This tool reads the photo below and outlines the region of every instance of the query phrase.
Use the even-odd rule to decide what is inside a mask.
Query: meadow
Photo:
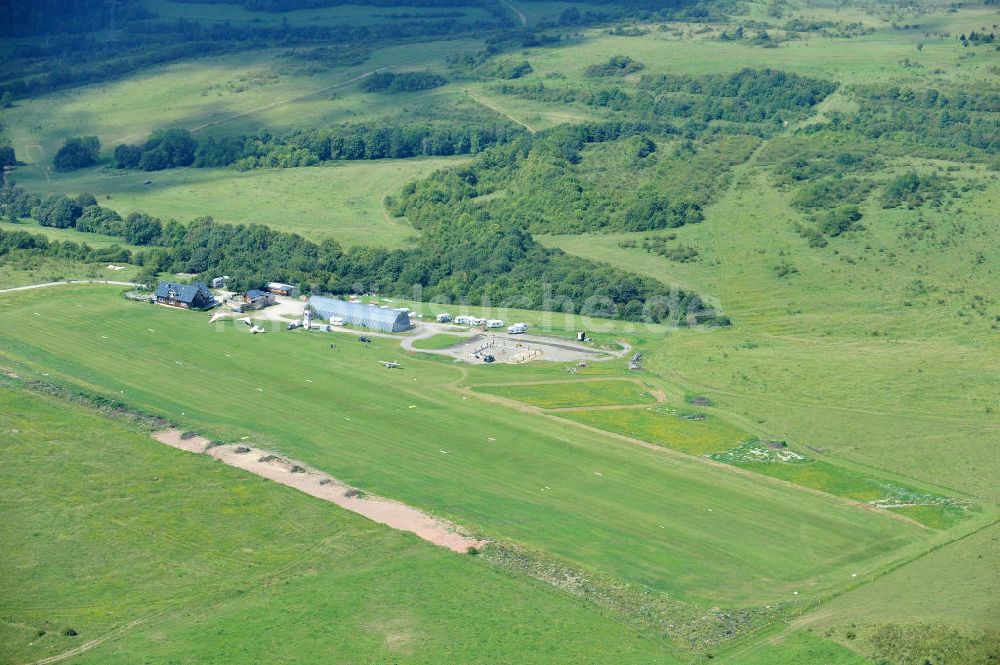
[[[64,287],[44,293],[21,293],[0,298],[3,317],[1,356],[26,378],[41,374],[117,398],[223,441],[249,436],[259,445],[291,455],[366,490],[408,502],[487,536],[504,538],[586,570],[599,571],[686,602],[738,606],[816,597],[844,582],[855,569],[870,570],[927,537],[921,530],[893,519],[792,488],[649,450],[587,430],[567,429],[564,422],[487,405],[453,388],[467,375],[483,375],[489,368],[462,368],[405,354],[394,341],[375,339],[369,347],[346,339],[330,350],[326,337],[282,332],[254,337],[239,327],[205,325],[204,315],[124,302],[114,289]],[[59,318],[59,329],[32,329],[38,319]],[[378,360],[403,360],[405,371],[388,372]],[[698,528],[707,514],[719,524],[710,533]],[[780,550],[783,564],[779,571],[770,564]]]
[[[999,463],[988,447],[1000,437],[1000,349],[997,345],[1000,183],[994,158],[969,149],[916,144],[903,133],[876,140],[814,128],[859,108],[854,85],[989,93],[997,70],[994,46],[963,47],[957,34],[996,28],[996,7],[788,0],[745,3],[746,12],[720,21],[631,21],[632,34],[611,34],[608,27],[562,26],[559,41],[541,46],[506,45],[499,58],[530,61],[533,71],[510,84],[582,89],[635,85],[637,76],[597,80],[584,70],[621,54],[645,64],[641,74],[728,75],[743,67],[774,68],[838,82],[838,90],[784,130],[766,128],[710,188],[703,159],[721,144],[678,122],[679,134],[657,137],[652,165],[679,156],[656,184],[672,196],[709,192],[702,222],[656,231],[568,234],[521,215],[543,245],[676,285],[721,305],[731,327],[688,329],[495,306],[441,305],[392,297],[429,317],[444,310],[520,322],[568,339],[585,330],[598,347],[642,352],[643,371],[626,375],[627,356],[583,368],[569,381],[563,365],[466,366],[432,354],[407,354],[392,340],[271,331],[256,337],[230,324],[206,325],[206,316],[126,303],[115,288],[69,286],[0,296],[0,366],[22,376],[115,398],[221,441],[251,441],[314,465],[357,487],[410,503],[496,541],[492,555],[459,558],[233,471],[153,445],[139,431],[0,388],[0,435],[11,458],[2,486],[4,559],[24,586],[0,588],[0,662],[23,662],[60,652],[72,638],[56,634],[71,624],[85,641],[141,617],[147,621],[80,658],[85,662],[133,662],[136,652],[176,661],[238,662],[334,649],[371,662],[498,662],[664,662],[708,659],[726,663],[978,663],[996,659]],[[348,67],[312,67],[284,48],[191,59],[16,102],[0,119],[21,161],[12,178],[33,192],[93,192],[104,206],[187,220],[206,214],[231,223],[255,222],[349,245],[408,246],[418,232],[383,209],[383,196],[466,158],[385,160],[282,170],[179,169],[118,175],[105,169],[114,143],[141,140],[153,129],[180,125],[203,137],[373,121],[426,121],[496,115],[539,133],[562,124],[636,118],[595,104],[551,102],[500,92],[500,81],[463,76],[446,65],[447,56],[484,48],[482,39],[459,39],[376,48],[368,62]],[[789,181],[790,157],[872,155],[864,170],[835,176],[865,180],[860,225],[814,246],[804,233],[819,217],[800,205],[804,184]],[[200,19],[309,25],[366,24],[372,10],[349,6],[272,14],[239,7],[151,0],[163,17],[194,12]],[[588,190],[622,192],[641,180],[623,141],[581,149],[583,180]],[[435,90],[389,95],[361,93],[359,77],[380,68],[445,73],[450,81]],[[0,262],[0,287],[105,273],[105,268],[35,257],[25,264]],[[945,203],[884,204],[887,182],[911,169],[946,182]],[[47,168],[63,139],[97,133],[103,142],[102,165],[67,174]],[[649,600],[631,606],[577,593],[537,570],[569,570],[585,589],[625,589]],[[793,463],[757,463],[739,456],[744,442],[780,441],[809,459]],[[848,39],[776,27],[800,17],[874,30]],[[572,6],[601,12],[605,4],[512,1],[532,27]],[[2,222],[0,226],[106,247],[112,238]],[[931,499],[891,515],[855,503],[898,498],[900,491]],[[755,20],[769,24],[773,44],[719,37]],[[707,639],[696,625],[721,612],[735,633]],[[697,250],[692,260],[675,260],[644,248],[666,242]],[[120,569],[141,579],[138,601],[120,602]],[[443,349],[458,338],[435,334],[414,347]],[[496,562],[507,547],[528,561],[508,569]],[[704,420],[688,420],[693,395],[705,397]],[[476,202],[485,208],[517,191],[500,188]],[[667,639],[643,622],[655,614],[669,627]],[[399,360],[406,369],[389,372],[378,360]],[[330,525],[339,536],[312,533],[314,524]],[[169,491],[150,478],[177,479]],[[73,513],[59,513],[66,494]]]
[[[30,219],[23,219],[16,223],[6,220],[0,220],[0,230],[8,232],[14,232],[18,231],[44,235],[50,240],[64,242],[85,243],[94,249],[107,248],[115,245],[132,250],[137,248],[126,243],[120,238],[96,233],[85,233],[78,232],[73,229],[63,229],[41,226]]]
[[[131,265],[124,265],[122,270],[111,270],[105,265],[41,257],[17,262],[0,261],[0,289],[12,288],[56,281],[84,279],[123,281],[132,281],[137,276],[138,268]]]
[[[435,334],[425,338],[414,340],[413,347],[417,349],[434,350],[449,348],[459,343],[465,338],[459,335],[444,333]]]
[[[150,661],[235,663],[299,659],[315,649],[338,661],[415,663],[452,662],[579,662],[579,658],[676,663],[662,642],[650,640],[555,591],[386,528],[295,491],[217,463],[160,445],[138,428],[91,413],[85,408],[0,386],[0,445],[4,452],[0,498],[5,517],[0,528],[0,573],[11,583],[0,586],[0,663],[24,663],[68,652],[96,639],[104,643],[74,659],[74,663],[134,663],[137,652]],[[566,645],[566,628],[585,632]]]
[[[612,409],[596,411],[562,411],[559,416],[602,429],[622,434],[693,455],[703,455],[729,450],[748,438],[749,434],[714,417],[702,415],[702,419],[692,419],[689,414],[666,405],[642,409]]]
[[[990,457],[981,455],[982,441],[997,437],[999,404],[989,386],[997,381],[998,348],[989,341],[991,318],[970,307],[978,293],[988,298],[996,283],[994,273],[969,268],[969,259],[981,251],[994,263],[1000,250],[985,234],[995,218],[996,182],[990,178],[985,195],[966,201],[961,219],[967,230],[944,249],[922,241],[889,265],[876,258],[899,242],[898,236],[917,211],[871,212],[880,221],[858,236],[843,239],[834,252],[804,248],[792,225],[798,215],[763,173],[747,171],[747,178],[706,211],[706,222],[677,230],[680,237],[704,253],[702,263],[678,263],[637,248],[621,248],[619,236],[549,239],[568,251],[603,260],[716,296],[736,324],[732,329],[695,334],[675,333],[648,351],[646,368],[662,378],[711,397],[721,407],[771,436],[842,458],[994,500],[998,497],[997,470]],[[908,285],[933,274],[935,296],[911,299],[906,296]],[[925,212],[942,230],[950,224],[945,213]],[[796,271],[782,278],[774,268],[789,261]],[[750,223],[753,234],[740,233]]]
[[[377,49],[369,60],[361,65],[310,70],[280,49],[199,58],[145,69],[123,79],[77,87],[22,101],[3,111],[4,132],[25,164],[20,172],[43,176],[52,157],[68,136],[93,133],[101,139],[103,157],[109,157],[116,144],[142,142],[154,130],[173,127],[187,128],[198,137],[253,133],[263,128],[279,130],[325,126],[382,117],[421,117],[448,112],[457,104],[462,104],[459,86],[387,96],[361,93],[358,83],[371,72],[390,67],[394,70],[441,68],[447,54],[479,48],[479,42],[454,40],[416,44],[405,44]],[[62,174],[50,173],[56,181]]]
[[[18,173],[18,184],[30,191],[66,193],[90,192],[98,198],[102,206],[109,207],[124,215],[139,211],[165,219],[176,219],[184,222],[207,215],[221,222],[240,224],[256,223],[295,233],[317,241],[330,236],[345,246],[364,244],[394,248],[406,245],[416,232],[403,221],[392,218],[383,209],[382,200],[388,194],[399,190],[406,182],[428,175],[437,169],[462,163],[462,158],[416,158],[403,160],[381,160],[371,163],[352,162],[290,169],[263,169],[242,172],[227,168],[207,169],[181,168],[152,173],[94,168],[50,178],[27,171]],[[104,237],[66,231],[67,238],[97,246]]]
[[[655,402],[656,398],[648,389],[635,382],[620,380],[586,381],[539,383],[522,383],[502,385],[477,385],[476,390],[547,409],[573,407],[639,404]]]

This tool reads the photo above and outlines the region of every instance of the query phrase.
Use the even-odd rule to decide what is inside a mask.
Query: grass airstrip
[[[812,598],[891,557],[895,551],[928,536],[919,526],[757,477],[749,477],[685,458],[668,456],[586,430],[575,430],[541,415],[523,414],[512,420],[510,409],[487,404],[454,388],[485,372],[407,356],[392,340],[376,339],[369,347],[338,336],[338,349],[331,349],[323,336],[282,332],[251,336],[240,326],[208,324],[206,315],[124,302],[114,288],[68,287],[0,296],[0,357],[26,376],[48,373],[50,378],[108,395],[220,440],[236,441],[243,437],[326,470],[354,486],[403,501],[450,519],[486,537],[508,539],[585,569],[598,570],[688,602],[740,606]],[[378,360],[404,360],[407,369],[389,373]],[[712,519],[718,528],[703,530],[704,520]]]
[[[556,592],[386,528],[282,486],[159,444],[137,429],[60,401],[0,387],[0,446],[5,460],[0,473],[0,505],[5,516],[0,527],[0,608],[0,663],[24,663],[81,649],[73,663],[135,663],[137,653],[147,662],[292,662],[320,649],[330,662],[463,663],[511,662],[574,663],[585,657],[636,663],[675,663],[663,643],[647,639]],[[566,644],[565,630],[584,631]]]
[[[794,230],[802,215],[775,181],[780,157],[802,148],[791,134],[766,141],[695,225],[669,230],[700,256],[688,263],[672,261],[642,249],[643,233],[547,237],[544,243],[718,298],[734,327],[691,332],[516,310],[499,316],[567,336],[584,329],[601,345],[625,339],[644,356],[641,378],[665,393],[665,402],[642,401],[643,386],[624,381],[625,359],[593,364],[569,378],[561,366],[469,367],[401,351],[394,341],[377,339],[368,348],[344,338],[281,332],[253,336],[240,326],[206,324],[207,316],[126,303],[115,288],[69,286],[0,296],[0,365],[28,380],[53,382],[116,399],[222,441],[248,440],[314,465],[357,487],[412,504],[542,560],[670,598],[694,613],[773,607],[796,620],[716,653],[714,662],[860,664],[862,652],[909,663],[931,658],[987,662],[997,623],[996,585],[1000,464],[988,446],[1000,436],[995,308],[997,175],[984,167],[937,160],[888,161],[886,174],[916,167],[947,172],[961,194],[952,210],[882,209],[874,199],[863,204],[865,229],[812,249]],[[206,661],[294,660],[321,649],[375,662],[476,662],[484,653],[509,662],[671,662],[679,637],[668,637],[666,651],[589,606],[479,559],[444,552],[235,470],[156,445],[140,432],[43,398],[0,388],[1,576],[19,583],[0,588],[0,662],[30,663],[143,620],[77,659],[81,662]],[[474,42],[441,42],[379,50],[363,65],[309,73],[270,53],[213,57],[154,67],[117,81],[21,100],[3,113],[6,132],[24,163],[13,177],[32,191],[91,192],[122,212],[266,223],[317,238],[400,246],[415,232],[381,213],[382,195],[438,167],[434,159],[255,172],[182,170],[116,177],[94,167],[71,175],[44,172],[66,136],[98,133],[106,150],[165,126],[187,126],[203,136],[450,113],[472,104],[536,129],[603,117],[601,109],[503,96],[492,81],[454,81],[428,95],[365,96],[350,79],[379,67],[444,70],[445,55],[483,46]],[[955,36],[997,22],[993,7],[920,10],[920,30],[895,29],[892,18],[826,0],[782,3],[787,16],[862,23],[876,33],[849,39],[807,35],[774,48],[717,40],[717,26],[667,24],[630,38],[581,28],[556,45],[519,52],[535,69],[522,83],[589,85],[582,69],[622,53],[646,64],[648,73],[730,73],[739,66],[770,66],[851,84],[976,85],[990,76],[990,53],[962,48]],[[24,271],[0,265],[0,287],[99,273],[98,267],[40,261]],[[558,15],[567,3],[515,3],[531,22]],[[194,5],[207,15],[243,20],[235,6]],[[101,245],[109,239],[48,230],[47,234]],[[292,14],[294,21],[329,20],[329,11]],[[684,405],[685,394],[704,395],[710,407]],[[533,406],[527,414],[484,393]],[[840,90],[820,110],[850,103]],[[401,360],[406,369],[385,371],[378,360]],[[526,383],[559,381],[542,395]],[[425,348],[451,345],[451,338],[427,338]],[[757,19],[772,2],[747,5]],[[917,221],[932,231],[914,239]],[[949,652],[959,632],[969,641]]]

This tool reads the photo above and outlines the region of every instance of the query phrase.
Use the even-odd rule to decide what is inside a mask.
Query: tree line
[[[42,236],[19,231],[0,231],[0,255],[15,251],[86,260],[130,261],[142,267],[142,280],[153,282],[160,273],[192,272],[206,279],[223,273],[231,276],[231,286],[238,289],[260,288],[273,279],[302,285],[311,291],[337,293],[374,292],[411,297],[416,284],[422,289],[422,297],[441,301],[482,303],[596,315],[638,321],[725,325],[729,322],[694,293],[669,288],[657,281],[541,246],[525,228],[499,222],[484,211],[468,211],[424,225],[424,231],[414,248],[391,250],[363,245],[345,250],[333,238],[317,243],[260,225],[226,225],[204,217],[185,225],[136,212],[124,218],[87,195],[73,198],[55,195],[37,199],[32,211],[39,223],[113,235],[145,248],[131,252],[115,247],[99,255],[84,245],[50,242]],[[0,205],[6,211],[32,201],[20,188],[8,185],[0,193]]]
[[[379,92],[390,93],[411,92],[435,88],[444,85],[447,81],[443,76],[430,72],[406,72],[402,73],[386,72],[376,72],[364,80],[361,85],[361,89],[366,92]]]
[[[520,85],[505,83],[498,84],[498,92],[524,98],[551,102],[578,103],[622,113],[629,117],[646,120],[687,119],[702,123],[716,122],[769,124],[773,133],[784,121],[804,117],[813,107],[836,89],[836,83],[770,69],[756,70],[747,68],[730,75],[644,75],[635,87],[620,83],[609,87],[579,88],[539,81]],[[625,56],[615,56],[609,63],[588,67],[584,73],[593,77],[593,72],[612,72],[623,66],[628,68],[635,63]]]
[[[256,134],[197,140],[184,129],[173,129],[154,132],[144,144],[121,144],[114,148],[113,163],[116,168],[152,171],[182,166],[193,166],[197,168],[232,166],[240,170],[267,167],[283,168],[316,165],[324,162],[476,154],[495,144],[508,142],[524,131],[512,123],[495,120],[489,123],[353,123],[327,129],[299,130],[277,135],[266,129]]]

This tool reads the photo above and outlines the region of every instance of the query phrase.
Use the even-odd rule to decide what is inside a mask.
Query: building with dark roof
[[[318,296],[309,297],[309,306],[316,314],[318,318],[327,320],[338,319],[345,323],[388,332],[400,332],[412,328],[408,312],[395,309],[381,308],[377,306],[360,303],[349,302],[338,299]]]
[[[182,284],[164,281],[160,282],[155,293],[155,300],[159,304],[190,309],[202,309],[210,307],[215,304],[214,298],[204,283],[198,282],[190,284]]]

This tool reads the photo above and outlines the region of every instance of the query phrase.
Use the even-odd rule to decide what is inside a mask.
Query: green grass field
[[[461,342],[465,338],[459,335],[440,333],[425,338],[414,340],[413,345],[414,349],[435,350],[449,348]]]
[[[51,240],[65,242],[84,243],[95,249],[106,248],[115,245],[129,249],[136,249],[136,247],[127,244],[123,239],[96,233],[84,233],[78,232],[73,229],[63,229],[41,226],[31,219],[22,219],[16,224],[7,220],[0,220],[0,230],[9,232],[18,231],[44,235]]]
[[[989,662],[998,658],[1000,611],[996,602],[996,575],[1000,537],[1000,528],[994,523],[962,539],[935,550],[912,563],[835,598],[802,617],[796,624],[805,625],[858,652],[874,657],[888,657],[894,662],[911,662],[934,656],[941,662],[972,663]]]
[[[703,662],[704,645],[683,651],[692,616],[767,614],[751,636],[711,645],[712,662],[743,664],[975,663],[996,661],[999,462],[989,449],[1000,433],[1000,348],[997,344],[1000,183],[996,170],[952,150],[950,160],[912,156],[904,140],[879,139],[871,194],[859,204],[863,226],[814,248],[795,229],[809,218],[795,203],[796,186],[778,186],[786,158],[821,147],[832,154],[869,148],[836,135],[795,131],[856,107],[850,85],[979,90],[996,83],[994,46],[963,48],[957,34],[994,30],[999,16],[993,6],[754,0],[722,22],[636,23],[645,34],[616,37],[603,28],[565,27],[555,45],[511,49],[501,57],[531,62],[534,72],[512,83],[592,89],[615,82],[584,77],[585,67],[627,54],[653,74],[730,74],[742,67],[772,67],[841,83],[811,117],[764,141],[705,209],[704,222],[658,232],[535,236],[546,245],[677,285],[719,302],[733,327],[693,331],[542,312],[396,301],[428,316],[445,311],[518,321],[565,338],[585,329],[597,345],[643,352],[643,372],[626,375],[627,356],[581,368],[572,381],[558,363],[469,367],[429,354],[405,353],[394,340],[328,345],[331,336],[274,330],[256,337],[231,324],[207,325],[207,316],[124,302],[115,287],[65,287],[0,295],[0,369],[113,397],[222,441],[249,440],[316,466],[357,487],[406,502],[536,556],[539,567],[567,565],[582,576],[666,600],[674,640],[661,644],[622,627],[661,611],[653,601],[637,610],[571,598],[489,560],[451,555],[234,470],[152,444],[140,433],[57,403],[0,388],[0,443],[7,455],[0,485],[0,575],[20,583],[0,587],[0,662],[23,663],[51,656],[140,618],[146,621],[77,658],[83,662],[241,662],[327,658],[361,662]],[[381,67],[446,71],[447,55],[483,48],[483,42],[454,40],[381,48],[362,66],[313,70],[276,49],[182,61],[111,81],[21,100],[2,112],[3,133],[24,163],[12,176],[30,191],[92,193],[119,212],[258,223],[347,244],[407,245],[416,231],[382,211],[382,197],[459,159],[362,162],[278,171],[180,170],[113,176],[99,167],[68,174],[50,172],[51,157],[67,135],[98,134],[105,162],[116,142],[142,140],[152,129],[181,125],[204,137],[384,119],[506,118],[533,131],[616,116],[605,107],[535,101],[498,92],[497,81],[457,80],[430,92],[364,95],[354,78]],[[337,7],[268,14],[232,6],[149,0],[161,15],[302,25],[364,24],[388,8]],[[884,182],[910,169],[941,173],[954,185],[947,206],[881,207]],[[0,288],[75,276],[127,279],[136,272],[36,258],[15,265],[0,262]],[[626,156],[584,149],[588,186],[624,189],[636,182]],[[860,24],[876,32],[848,39],[805,34],[786,42],[780,24],[798,18]],[[785,441],[809,461],[772,464],[735,459],[738,445],[754,438]],[[669,233],[699,253],[695,261],[672,261],[641,248],[644,237]],[[604,4],[511,1],[533,26],[569,7],[602,12]],[[719,31],[765,21],[778,46],[719,40]],[[1,226],[104,247],[114,239],[2,222]],[[890,507],[896,517],[836,498],[884,502],[902,494],[924,502]],[[492,393],[557,413],[530,413],[479,393]],[[415,348],[444,349],[459,338],[436,334]],[[692,394],[710,398],[712,406],[672,409]],[[657,160],[682,142],[679,135],[658,144]],[[407,370],[387,373],[378,360],[401,360]],[[699,172],[664,178],[663,192]],[[637,446],[616,433],[686,454]],[[678,417],[697,408],[705,420]]]
[[[475,387],[477,391],[501,396],[513,400],[544,408],[554,408],[638,404],[655,402],[657,398],[645,388],[635,382],[619,380],[609,381],[583,381],[531,384],[488,385]]]
[[[648,351],[646,367],[655,374],[694,392],[708,394],[722,409],[763,434],[788,440],[800,448],[809,445],[857,462],[994,500],[998,497],[997,469],[991,457],[981,455],[981,445],[1000,431],[1000,405],[989,386],[997,381],[998,348],[989,342],[990,319],[969,308],[975,295],[993,292],[996,275],[968,268],[967,260],[978,252],[1000,257],[995,241],[979,242],[996,213],[987,209],[998,197],[993,179],[984,196],[968,201],[961,219],[973,229],[944,250],[924,245],[905,252],[893,267],[875,261],[878,246],[892,246],[905,217],[915,217],[915,211],[886,211],[882,221],[857,237],[843,239],[834,252],[808,249],[790,226],[795,214],[762,174],[735,188],[708,211],[705,223],[683,229],[683,239],[707,250],[706,266],[674,263],[638,248],[621,249],[613,236],[557,244],[574,253],[628,267],[717,296],[737,324],[731,329],[697,334],[678,332]],[[904,292],[925,270],[933,274],[939,296],[909,303]],[[772,267],[784,260],[781,254],[792,257],[797,273],[782,280]],[[740,233],[749,223],[753,234]]]
[[[363,95],[358,89],[358,77],[385,66],[396,70],[441,68],[446,54],[479,48],[478,42],[456,40],[404,45],[377,49],[370,60],[360,65],[312,72],[282,55],[283,50],[265,50],[195,59],[149,68],[123,79],[74,88],[23,101],[4,111],[5,131],[21,160],[30,164],[24,171],[44,169],[67,136],[94,134],[100,138],[106,157],[117,143],[143,141],[153,130],[168,127],[185,127],[199,136],[250,133],[265,127],[283,129],[323,126],[386,116],[425,115],[427,104],[453,105],[458,86],[423,93],[383,96]]]
[[[0,263],[0,289],[4,289],[65,280],[88,279],[122,281],[131,281],[137,276],[138,270],[135,266],[127,265],[121,270],[109,270],[106,264],[84,263],[44,257],[34,257],[24,261]]]
[[[571,430],[556,421],[479,403],[451,388],[465,374],[487,376],[490,368],[467,369],[405,355],[392,340],[375,339],[371,346],[344,344],[331,351],[325,337],[283,332],[253,336],[232,325],[207,326],[205,315],[125,302],[112,289],[63,287],[57,290],[0,296],[2,328],[0,354],[28,378],[43,372],[85,388],[112,395],[224,441],[246,437],[329,471],[354,486],[408,502],[489,536],[504,537],[587,569],[598,571],[695,603],[754,605],[775,601],[812,598],[845,582],[856,569],[868,570],[926,537],[915,527],[808,493],[648,450],[585,430]],[[384,372],[377,360],[405,360],[406,374]],[[35,312],[44,319],[60,320],[58,328],[37,327]],[[709,532],[701,528],[707,515],[718,524]],[[778,570],[771,564],[780,551],[783,564]]]
[[[300,661],[318,650],[333,661],[414,663],[449,662],[578,662],[582,659],[628,662],[675,663],[662,643],[647,639],[558,593],[374,523],[290,489],[215,462],[158,444],[141,431],[52,399],[0,387],[0,447],[4,455],[0,489],[4,518],[0,531],[0,571],[9,584],[0,585],[0,663],[23,663],[67,652],[93,640],[109,640],[73,661],[87,663],[134,663],[139,652],[146,661],[222,663]],[[567,645],[565,629],[584,631]]]
[[[644,409],[615,409],[587,411],[561,411],[560,416],[602,429],[632,437],[693,455],[703,455],[729,450],[748,438],[750,434],[709,415],[702,420],[694,420],[683,417],[687,412],[664,406]]]
[[[742,665],[799,665],[805,663],[821,663],[825,665],[867,665],[871,661],[836,643],[807,631],[799,631],[778,639],[767,639],[759,641],[749,648],[739,649],[716,658],[714,662],[729,663],[738,663]]]
[[[134,171],[117,172],[94,168],[63,175],[50,180],[26,174],[17,182],[30,191],[66,193],[72,195],[86,191],[98,197],[102,206],[113,208],[124,216],[138,210],[165,219],[173,218],[186,222],[206,214],[225,223],[255,223],[297,233],[314,240],[332,236],[344,245],[371,244],[393,248],[405,245],[416,232],[403,222],[392,218],[383,210],[382,201],[385,195],[397,191],[407,182],[428,175],[438,169],[460,163],[462,158],[428,158],[400,160],[381,160],[371,163],[352,162],[325,166],[284,169],[264,169],[242,172],[230,169],[174,169],[153,173]],[[67,238],[97,246],[107,237],[91,234],[77,234],[66,230]]]

